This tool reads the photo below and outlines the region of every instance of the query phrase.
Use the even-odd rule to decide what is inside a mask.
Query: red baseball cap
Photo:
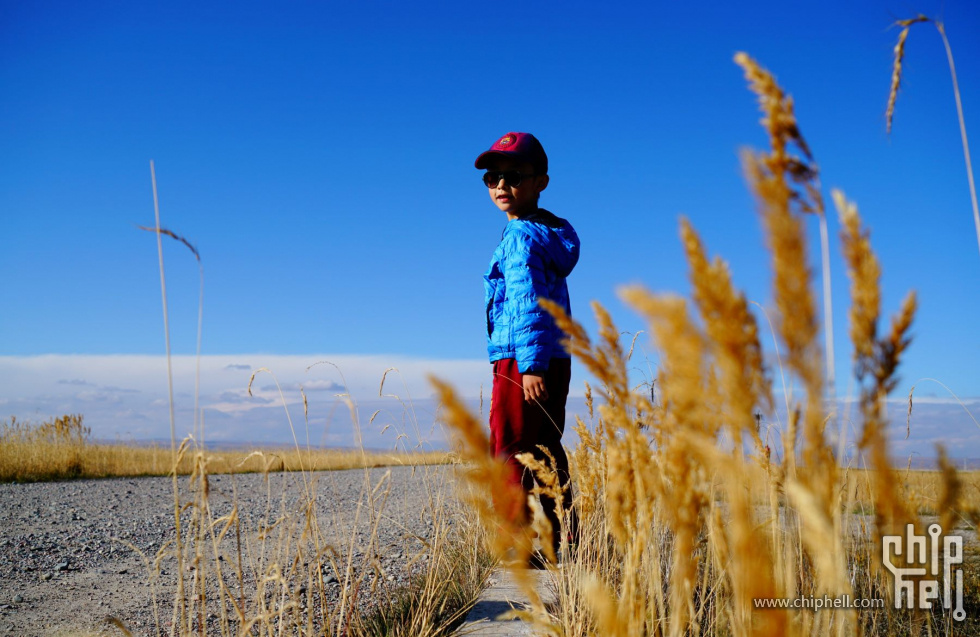
[[[486,168],[491,159],[496,156],[509,158],[517,161],[530,163],[538,174],[547,174],[548,168],[548,159],[540,142],[531,133],[517,132],[509,132],[496,141],[489,150],[479,155],[475,162],[475,167],[479,169]]]

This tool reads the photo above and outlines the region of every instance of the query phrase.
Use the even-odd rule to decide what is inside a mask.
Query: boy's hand
[[[525,401],[529,401],[535,400],[539,402],[545,402],[548,398],[548,394],[543,376],[539,373],[535,372],[527,372],[523,374],[523,388]]]

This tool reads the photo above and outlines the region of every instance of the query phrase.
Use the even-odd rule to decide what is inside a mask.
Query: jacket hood
[[[530,237],[541,246],[553,261],[555,269],[562,277],[567,277],[576,265],[579,258],[580,248],[580,241],[574,229],[568,221],[555,215],[547,210],[539,208],[537,211],[519,220]]]

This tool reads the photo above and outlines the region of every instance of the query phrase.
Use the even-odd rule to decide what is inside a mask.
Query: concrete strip
[[[509,637],[530,636],[534,634],[530,625],[518,619],[508,620],[496,619],[502,614],[514,608],[521,609],[529,603],[527,596],[521,591],[508,571],[503,568],[497,568],[491,576],[491,584],[481,595],[478,601],[468,614],[457,634],[476,637]],[[544,570],[530,570],[529,574],[545,604],[552,602],[552,592],[549,573]]]

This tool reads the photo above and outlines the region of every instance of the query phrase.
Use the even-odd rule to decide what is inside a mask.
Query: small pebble
[[[53,575],[50,573],[43,573],[41,576],[41,580],[44,581],[48,581],[52,579]]]
[[[18,594],[14,596],[13,601],[15,603],[19,604],[24,602],[24,600],[23,596]]]

